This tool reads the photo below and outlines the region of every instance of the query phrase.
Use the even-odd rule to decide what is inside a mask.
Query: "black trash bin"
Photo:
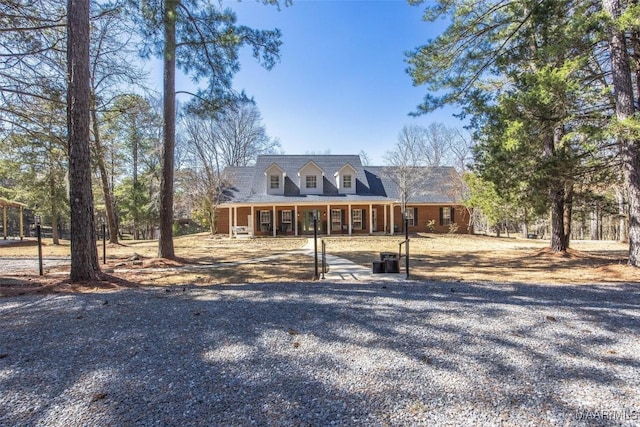
[[[394,252],[380,252],[380,259],[381,261],[385,261],[387,259],[396,259],[398,258],[398,254]]]
[[[386,273],[398,273],[400,272],[399,265],[399,261],[396,256],[396,258],[387,258],[384,262],[384,269]]]
[[[372,273],[377,274],[386,272],[385,271],[385,262],[381,261],[373,261],[372,269]]]

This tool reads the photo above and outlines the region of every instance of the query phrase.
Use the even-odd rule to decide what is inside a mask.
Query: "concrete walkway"
[[[324,281],[364,281],[368,282],[381,281],[389,281],[396,282],[405,278],[404,273],[393,273],[373,274],[372,267],[365,267],[354,263],[346,259],[328,254],[326,256],[328,272],[324,274]],[[314,243],[313,239],[308,239],[306,245],[302,248],[301,253],[309,256],[314,257]],[[318,240],[318,255],[319,269],[321,269],[321,244]],[[328,247],[328,252],[331,250]]]

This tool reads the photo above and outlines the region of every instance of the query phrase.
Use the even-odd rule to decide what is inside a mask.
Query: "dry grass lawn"
[[[103,281],[80,286],[67,283],[68,267],[51,268],[43,278],[33,273],[9,272],[0,268],[0,295],[12,295],[37,292],[68,292],[104,290],[138,286],[199,285],[285,281],[298,282],[311,280],[313,276],[313,258],[291,252],[304,246],[306,238],[291,238],[229,239],[225,237],[214,237],[203,233],[195,235],[178,237],[174,241],[177,261],[157,258],[157,241],[126,241],[118,245],[107,245],[107,265],[103,266]],[[411,236],[410,246],[411,278],[427,280],[514,282],[541,284],[572,283],[640,282],[640,270],[626,265],[627,246],[616,242],[573,242],[571,250],[563,256],[549,252],[547,241],[479,236],[458,236],[421,234]],[[346,258],[369,268],[372,260],[379,258],[379,251],[397,252],[402,236],[367,236],[351,237],[334,237],[324,237],[328,253]],[[33,240],[0,246],[0,257],[37,257],[37,248]],[[46,240],[43,249],[44,257],[68,257],[70,249],[67,241],[56,247]],[[259,260],[269,255],[281,255],[277,259]],[[256,260],[257,262],[235,265],[231,263]],[[98,253],[102,257],[102,242],[99,242]]]
[[[628,245],[622,243],[606,241],[577,241],[571,243],[571,249],[565,254],[555,254],[549,251],[549,241],[512,238],[499,238],[484,236],[419,234],[410,237],[410,273],[413,278],[427,280],[470,281],[512,282],[553,284],[564,283],[640,282],[640,269],[627,266]],[[344,257],[364,266],[370,266],[373,259],[377,259],[382,251],[398,252],[399,244],[405,238],[398,236],[375,236],[358,239],[358,243],[339,237],[325,239],[330,254]],[[404,259],[400,262],[404,267]]]
[[[253,239],[230,239],[202,233],[194,235],[177,237],[173,240],[177,261],[157,258],[157,241],[124,241],[119,245],[106,244],[107,264],[102,264],[102,241],[98,245],[98,252],[103,273],[103,281],[79,285],[68,284],[68,267],[55,267],[47,269],[44,277],[36,273],[13,273],[0,270],[0,296],[30,293],[55,292],[76,292],[118,289],[123,287],[246,283],[285,281],[305,281],[313,279],[313,258],[291,252],[302,247],[306,242],[305,238]],[[17,257],[32,258],[37,256],[37,246],[33,240],[0,246],[0,257]],[[70,256],[69,241],[63,241],[61,245],[53,245],[50,239],[45,239],[42,251],[45,258]],[[281,256],[273,260],[258,260],[269,255]],[[234,265],[238,262],[257,260],[258,262]],[[213,263],[214,267],[204,267]]]

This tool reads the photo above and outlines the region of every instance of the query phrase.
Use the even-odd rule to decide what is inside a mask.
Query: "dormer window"
[[[348,163],[346,163],[339,170],[335,172],[334,177],[335,177],[336,187],[340,193],[345,194],[356,194],[356,178],[357,170],[352,166]]]
[[[315,163],[314,161],[310,160],[297,171],[298,180],[298,184],[301,194],[310,195],[314,195],[323,194],[324,188],[324,170]]]
[[[280,187],[280,176],[278,175],[271,175],[270,178],[270,188],[273,189],[279,189]]]
[[[307,175],[306,178],[306,188],[310,189],[314,189],[317,188],[317,177],[314,175]]]
[[[265,178],[265,182],[264,186],[267,194],[280,195],[284,194],[285,181],[286,177],[286,172],[280,167],[277,164],[273,163],[264,171]]]

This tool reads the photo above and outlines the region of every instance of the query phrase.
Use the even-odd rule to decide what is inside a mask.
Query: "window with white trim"
[[[342,226],[342,211],[339,209],[332,209],[331,212],[331,230],[333,231],[337,231],[341,230]]]
[[[282,229],[285,231],[291,231],[292,229],[292,211],[290,210],[284,210],[281,212],[282,218]]]
[[[358,230],[362,230],[363,228],[363,220],[362,222],[363,214],[362,215],[363,210],[361,209],[355,209],[352,211],[353,223],[353,229]]]
[[[343,178],[342,188],[348,189],[352,188],[352,176],[350,175],[344,175]]]
[[[406,214],[408,221],[408,226],[411,227],[415,226],[415,209],[417,208],[408,208],[407,207]]]
[[[271,212],[269,211],[260,211],[260,217],[261,231],[264,232],[269,232],[271,229]]]
[[[280,187],[280,176],[278,175],[271,175],[270,178],[270,189],[279,189]]]
[[[442,225],[451,225],[451,208],[447,207],[443,208],[441,208],[442,214]]]
[[[306,178],[306,188],[317,188],[317,177],[314,175],[307,175]]]

